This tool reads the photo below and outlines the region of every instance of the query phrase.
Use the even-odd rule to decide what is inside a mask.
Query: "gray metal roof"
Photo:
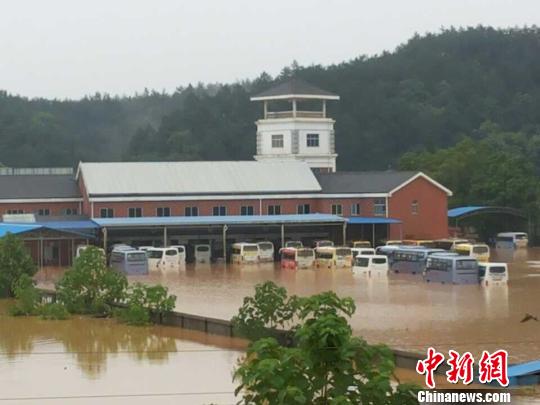
[[[105,163],[80,163],[78,175],[82,174],[88,194],[92,196],[158,196],[248,194],[270,193],[319,192],[321,188],[314,175],[307,164],[303,162],[270,162],[244,161],[194,161],[190,162],[127,162]]]
[[[314,98],[329,99],[339,99],[339,96],[335,94],[312,85],[300,79],[293,78],[285,82],[283,82],[252,97],[252,101],[285,97],[300,97],[310,96]]]
[[[371,172],[349,172],[321,173],[315,174],[322,188],[322,193],[328,194],[349,193],[388,193],[411,178],[419,173],[415,171],[375,171]]]
[[[78,186],[73,176],[69,175],[0,175],[0,200],[5,199],[38,199],[61,198],[81,198]]]

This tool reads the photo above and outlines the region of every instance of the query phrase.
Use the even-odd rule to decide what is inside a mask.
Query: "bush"
[[[14,296],[15,292],[13,288],[18,279],[23,275],[32,276],[36,273],[37,269],[33,262],[31,257],[26,248],[23,241],[18,237],[9,233],[0,239],[0,295]]]
[[[49,303],[41,306],[38,311],[42,319],[53,320],[63,320],[68,319],[70,315],[68,311],[64,305],[60,303]]]
[[[70,313],[92,314],[100,316],[108,316],[112,313],[111,305],[115,303],[120,302],[124,299],[127,285],[127,278],[122,274],[107,268],[105,258],[103,253],[100,249],[93,247],[89,247],[82,252],[80,256],[76,259],[72,268],[64,274],[62,278],[57,284],[57,300],[64,305]]]
[[[39,292],[35,287],[32,279],[28,274],[23,274],[13,283],[12,290],[16,299],[16,302],[14,306],[10,308],[10,314],[13,316],[25,316],[34,315],[37,313],[38,307],[41,301],[41,296]]]
[[[392,384],[392,378],[395,365],[391,350],[384,345],[370,346],[362,338],[353,336],[348,320],[355,310],[354,301],[350,298],[341,299],[332,291],[305,298],[294,298],[291,305],[275,319],[276,324],[293,319],[298,321],[295,330],[295,347],[283,347],[273,338],[260,339],[250,344],[247,354],[236,370],[234,376],[240,383],[235,393],[244,396],[240,403],[247,404],[396,404],[417,404],[416,393],[417,387],[405,384]],[[265,313],[252,310],[256,308],[266,308],[268,302],[257,303],[257,292],[254,298],[245,299],[237,320],[246,319],[245,314],[249,314],[247,325],[265,325],[269,318],[251,319]],[[279,291],[279,303],[287,304],[286,292]],[[266,284],[265,291],[277,291],[277,287]],[[259,298],[267,300],[267,294],[258,294]],[[260,285],[255,288],[261,290]]]
[[[295,296],[287,297],[287,292],[285,288],[279,286],[269,281],[255,286],[255,295],[252,297],[245,297],[242,306],[239,310],[238,315],[232,318],[232,324],[238,334],[252,340],[273,335],[271,329],[288,327],[289,326],[298,308],[299,299]]]
[[[127,308],[120,310],[119,315],[120,319],[129,324],[136,325],[144,325],[149,323],[151,318],[152,314],[156,316],[158,321],[161,322],[164,314],[173,310],[175,306],[176,296],[168,294],[168,289],[160,285],[152,286],[148,286],[137,283],[129,287],[126,297]]]

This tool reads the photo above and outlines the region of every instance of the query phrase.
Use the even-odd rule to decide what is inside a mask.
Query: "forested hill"
[[[414,37],[393,52],[371,57],[362,57],[336,65],[302,67],[294,65],[284,69],[279,77],[272,78],[265,74],[254,80],[235,84],[190,87],[178,90],[173,95],[149,92],[125,99],[98,95],[78,101],[31,100],[0,93],[0,163],[9,166],[54,166],[75,164],[78,160],[205,159],[251,159],[255,149],[255,121],[260,113],[260,105],[249,102],[249,96],[293,75],[340,95],[342,100],[331,104],[330,113],[336,120],[336,140],[339,169],[373,169],[398,168],[400,157],[406,152],[450,147],[469,136],[473,140],[486,137],[486,127],[502,132],[512,132],[529,139],[540,132],[540,30],[536,28],[501,30],[480,27],[463,30],[446,30],[440,33]],[[423,166],[414,156],[408,158],[406,165]]]

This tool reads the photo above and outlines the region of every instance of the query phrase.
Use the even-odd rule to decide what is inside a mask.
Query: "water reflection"
[[[114,354],[125,354],[137,362],[147,362],[151,364],[159,364],[167,362],[172,354],[178,351],[180,341],[184,347],[187,343],[178,339],[187,340],[189,345],[195,349],[206,348],[208,344],[218,345],[225,348],[243,349],[246,343],[242,341],[172,328],[156,326],[140,327],[132,327],[118,323],[111,319],[95,319],[84,317],[77,317],[64,321],[54,321],[42,320],[36,317],[12,317],[7,315],[7,309],[12,303],[7,300],[0,300],[0,356],[12,361],[21,356],[41,354],[67,353],[74,357],[77,365],[88,378],[97,378],[106,371],[108,361]]]
[[[485,303],[484,307],[486,317],[490,319],[503,318],[508,318],[509,314],[509,288],[507,284],[492,284],[494,285],[483,286],[481,287],[483,294]]]

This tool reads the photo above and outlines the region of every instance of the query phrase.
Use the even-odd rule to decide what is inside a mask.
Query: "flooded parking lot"
[[[340,295],[353,297],[357,305],[357,311],[352,320],[354,331],[373,343],[382,342],[396,348],[412,351],[422,351],[431,344],[441,351],[452,348],[461,352],[468,350],[477,355],[481,350],[507,349],[513,362],[540,358],[539,321],[520,322],[525,313],[540,314],[537,292],[540,287],[540,249],[523,250],[494,252],[492,260],[509,262],[510,281],[507,286],[452,285],[430,284],[423,282],[421,276],[401,274],[370,278],[355,276],[348,269],[281,270],[278,263],[243,266],[203,265],[189,265],[179,272],[162,274],[157,272],[146,276],[129,277],[131,282],[162,283],[178,296],[177,310],[190,313],[226,319],[235,314],[244,296],[252,294],[255,285],[266,280],[272,280],[288,289],[290,294],[306,295],[333,289]],[[227,404],[234,403],[232,369],[245,347],[244,341],[158,326],[140,328],[121,325],[112,320],[76,318],[66,321],[45,321],[35,318],[13,318],[5,315],[6,301],[0,303],[0,378],[2,389],[2,403],[18,403],[25,398],[25,403],[94,403],[124,403],[128,397],[131,403],[204,403]],[[36,275],[41,285],[51,287],[60,275],[59,271],[49,270]],[[421,383],[421,379],[411,370],[398,370],[398,378]],[[524,393],[528,400],[536,400],[539,396],[536,389]],[[28,380],[34,381],[29,389]]]
[[[414,351],[423,351],[428,345],[434,345],[440,350],[454,349],[461,351],[469,350],[475,354],[482,350],[507,349],[513,362],[540,358],[540,321],[519,322],[526,313],[540,316],[540,301],[537,296],[540,289],[540,248],[514,250],[493,250],[491,260],[509,262],[509,281],[507,286],[446,285],[423,282],[421,275],[391,274],[386,278],[370,278],[355,276],[347,269],[333,269],[281,270],[278,263],[250,265],[189,265],[179,272],[166,273],[154,272],[147,276],[129,276],[130,282],[159,283],[166,285],[177,298],[177,310],[184,312],[229,320],[235,314],[244,296],[252,294],[255,285],[266,280],[272,280],[288,289],[290,294],[306,295],[334,289],[339,295],[353,297],[358,307],[352,321],[355,333],[364,337],[370,342],[383,342],[395,348]],[[39,274],[42,285],[52,286],[58,274],[52,271],[47,274]]]
[[[119,324],[113,320],[83,318],[75,317],[66,321],[48,321],[33,317],[14,318],[6,315],[8,300],[0,300],[0,403],[5,404],[33,403],[40,404],[74,403],[78,404],[95,403],[111,404],[124,403],[217,404],[234,404],[232,369],[245,346],[243,341],[167,327],[132,327]]]

